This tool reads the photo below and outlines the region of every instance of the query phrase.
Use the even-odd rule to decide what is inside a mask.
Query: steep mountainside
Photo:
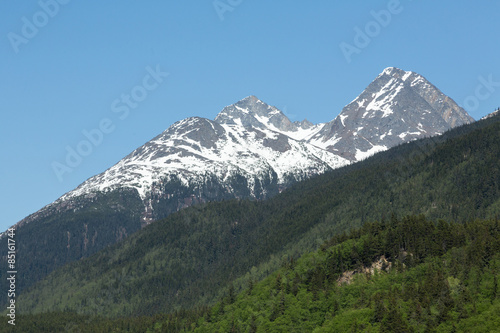
[[[320,173],[346,165],[350,161],[301,140],[318,126],[308,126],[307,122],[298,124],[293,123],[279,110],[262,102],[254,96],[250,96],[220,111],[215,121],[198,117],[187,118],[174,124],[161,134],[134,151],[108,170],[87,180],[75,189],[64,195],[54,203],[22,221],[19,225],[26,224],[42,215],[51,214],[55,207],[58,214],[61,210],[78,209],[78,201],[85,199],[93,199],[96,193],[105,193],[124,188],[135,190],[146,206],[142,218],[144,223],[163,217],[172,212],[195,203],[232,198],[241,198],[246,197],[262,199],[275,194],[290,184]]]
[[[389,219],[392,215],[423,214],[435,220],[444,219],[461,222],[498,216],[500,212],[500,168],[497,160],[500,155],[500,115],[452,130],[439,137],[420,140],[399,146],[358,163],[344,167],[296,184],[280,194],[266,201],[233,200],[190,207],[150,225],[116,245],[101,252],[90,258],[73,263],[58,270],[20,296],[21,311],[39,312],[69,309],[88,314],[101,314],[111,316],[148,314],[171,311],[180,307],[191,307],[196,304],[208,304],[216,300],[227,284],[232,282],[236,292],[247,286],[248,279],[258,280],[266,276],[280,265],[283,257],[296,257],[315,248],[330,237],[370,221]]]
[[[329,123],[314,125],[307,121],[292,122],[279,110],[251,96],[224,108],[214,120],[196,117],[185,119],[174,124],[161,134],[137,149],[106,171],[89,179],[51,204],[16,224],[17,236],[23,245],[18,250],[20,279],[17,287],[21,291],[59,266],[89,255],[130,235],[151,222],[165,217],[172,213],[195,204],[238,198],[264,199],[272,197],[294,183],[362,159],[373,153],[416,138],[441,133],[450,128],[471,121],[470,117],[452,101],[419,75],[389,67],[352,103],[347,106],[336,119]],[[0,237],[0,251],[6,250],[5,239]]]

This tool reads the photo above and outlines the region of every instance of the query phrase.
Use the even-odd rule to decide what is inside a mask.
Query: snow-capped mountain
[[[308,142],[353,161],[358,161],[379,151],[385,150],[398,144],[416,139],[440,134],[453,127],[475,121],[468,114],[451,99],[420,75],[416,73],[390,67],[384,70],[359,96],[346,106],[336,118],[324,126],[320,131],[310,138]]]
[[[452,100],[418,74],[388,67],[352,102],[346,106],[336,118],[325,124],[313,124],[307,121],[292,122],[279,110],[252,96],[224,108],[213,120],[197,117],[188,118],[175,123],[162,133],[134,151],[106,171],[89,179],[54,202],[16,224],[16,234],[22,242],[19,254],[26,258],[21,289],[37,281],[42,277],[30,275],[32,265],[46,267],[47,274],[57,267],[89,255],[128,236],[147,224],[193,204],[235,198],[264,199],[276,194],[293,183],[360,160],[374,153],[417,138],[439,134],[452,127],[471,122],[472,118]]]
[[[336,118],[325,124],[313,124],[305,120],[301,122],[292,122],[278,109],[265,103],[254,96],[250,96],[224,108],[213,120],[196,117],[184,119],[174,124],[161,134],[137,149],[106,171],[89,179],[47,207],[19,223],[23,224],[35,219],[39,216],[81,207],[85,204],[85,198],[94,198],[97,193],[106,193],[121,189],[126,189],[137,193],[144,204],[143,224],[162,217],[194,203],[231,198],[251,198],[262,199],[275,194],[292,183],[356,161],[404,142],[427,136],[437,135],[453,127],[474,121],[471,117],[450,98],[446,96],[419,74],[391,67],[385,69],[359,96],[346,106]]]
[[[168,184],[173,182],[190,191],[188,197],[197,202],[216,200],[222,197],[236,197],[265,198],[293,182],[348,164],[348,160],[310,144],[303,140],[315,127],[306,123],[294,124],[279,110],[262,102],[254,96],[250,96],[223,109],[214,120],[196,117],[181,120],[101,174],[94,176],[58,200],[63,201],[97,192],[105,192],[125,187],[135,189],[151,211],[143,217],[146,221],[163,216],[155,214],[154,203],[150,203],[152,198],[169,200],[173,198],[183,203],[185,199],[162,189]],[[219,189],[204,192],[203,188],[207,186],[207,181]],[[179,209],[186,205],[180,204]]]
[[[23,225],[39,218],[69,210],[79,210],[95,200],[96,195],[125,190],[136,194],[144,204],[142,219],[143,225],[195,203],[232,198],[247,198],[264,199],[277,193],[292,183],[350,163],[347,159],[307,142],[307,138],[316,133],[324,124],[314,125],[306,120],[293,123],[278,109],[263,102],[253,95],[226,107],[213,120],[197,117],[188,118],[175,123],[162,133],[134,151],[109,169],[89,179],[45,208],[21,221],[18,225]]]

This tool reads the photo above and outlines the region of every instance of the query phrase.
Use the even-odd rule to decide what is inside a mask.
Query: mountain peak
[[[281,131],[291,131],[296,130],[294,125],[280,110],[273,106],[271,106],[260,100],[255,95],[251,95],[229,106],[227,106],[219,113],[215,119],[215,121],[221,124],[238,125],[245,127],[266,128]]]
[[[245,109],[250,113],[264,114],[266,111],[270,112],[272,107],[255,96],[254,95],[250,95],[233,104],[227,107],[236,106],[242,109]]]
[[[404,70],[394,67],[388,67],[382,71],[372,83],[355,99],[343,108],[339,116],[329,123],[316,135],[312,139],[315,144],[332,152],[339,152],[342,156],[354,161],[359,160],[374,153],[402,143],[422,137],[437,135],[453,127],[475,121],[449,97],[445,95],[422,76],[414,72]]]
[[[386,67],[382,72],[377,78],[379,78],[383,76],[388,76],[395,79],[399,79],[403,81],[407,81],[411,76],[413,79],[420,78],[422,77],[420,75],[416,73],[411,71],[407,71],[394,67]]]
[[[405,73],[407,72],[405,71],[395,67],[386,67],[381,74],[391,75]]]
[[[242,99],[241,101],[246,101],[255,103],[258,102],[263,102],[259,100],[256,96],[252,95],[251,95],[249,96],[248,96]]]
[[[246,107],[254,107],[255,105],[262,104],[267,105],[267,104],[254,95],[250,95],[246,97],[231,105],[242,105]]]

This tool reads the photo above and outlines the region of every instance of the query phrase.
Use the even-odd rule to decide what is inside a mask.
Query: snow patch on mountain
[[[357,161],[360,161],[365,159],[379,152],[387,150],[387,148],[386,146],[374,145],[374,146],[366,151],[363,151],[359,149],[356,149],[356,153],[355,156]]]

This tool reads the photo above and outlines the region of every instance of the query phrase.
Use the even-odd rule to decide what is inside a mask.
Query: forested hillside
[[[172,316],[162,324],[163,331],[187,331],[204,332],[430,332],[492,332],[500,326],[500,291],[498,285],[498,277],[500,273],[500,220],[476,221],[464,224],[428,221],[423,216],[400,219],[393,219],[387,223],[368,223],[348,236],[336,237],[322,246],[319,251],[307,254],[297,261],[283,262],[283,267],[260,283],[252,285],[238,296],[229,293],[222,301],[204,313],[202,319],[193,320],[186,316]]]
[[[16,230],[18,279],[17,290],[21,292],[28,287],[55,269],[66,264],[91,255],[139,230],[141,226],[141,217],[143,205],[140,199],[134,191],[123,189],[104,194],[94,194],[93,199],[80,202],[76,200],[56,214],[52,213],[38,217],[35,222],[26,223],[23,227]],[[5,268],[7,265],[7,238],[3,236],[0,240],[0,262]],[[0,271],[0,287],[7,291],[6,271]],[[2,297],[0,304],[4,304],[7,299]]]
[[[283,261],[313,250],[333,236],[372,221],[388,220],[393,215],[422,214],[435,221],[443,217],[446,221],[467,222],[480,218],[492,218],[500,214],[500,175],[498,161],[500,154],[500,118],[498,116],[450,131],[441,137],[422,140],[397,147],[367,160],[314,178],[296,185],[270,200],[259,202],[241,200],[204,204],[184,210],[152,224],[118,244],[85,259],[59,269],[19,297],[19,309],[22,313],[70,310],[83,314],[111,316],[150,315],[157,313],[168,313],[178,309],[210,304],[220,298],[231,282],[234,294],[248,287],[248,282],[261,280],[279,267]]]
[[[385,222],[366,223],[362,228],[334,237],[323,244],[318,251],[306,254],[297,260],[292,258],[282,262],[281,267],[260,283],[250,280],[245,290],[237,295],[231,286],[223,298],[213,307],[200,306],[188,311],[178,311],[169,315],[116,319],[86,316],[68,312],[21,316],[18,325],[25,332],[36,332],[42,328],[47,331],[116,332],[354,332],[493,332],[500,326],[500,291],[498,285],[500,270],[500,220],[476,220],[464,224],[428,220],[422,216],[409,216],[401,219],[392,218]]]

